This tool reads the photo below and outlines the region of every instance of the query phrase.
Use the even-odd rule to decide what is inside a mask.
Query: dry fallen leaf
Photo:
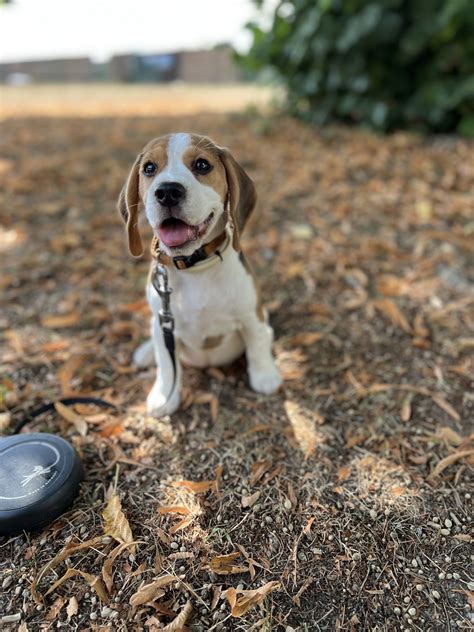
[[[191,511],[187,507],[180,505],[174,505],[172,506],[164,506],[158,507],[158,512],[161,514],[178,514],[187,516],[190,515]]]
[[[241,434],[241,437],[245,437],[259,432],[265,432],[270,431],[274,429],[274,425],[272,424],[259,423],[247,431]]]
[[[293,346],[300,346],[307,347],[311,346],[322,339],[324,335],[322,332],[304,332],[306,333],[301,333],[294,336],[289,339],[288,343]]]
[[[218,399],[213,393],[204,392],[193,395],[192,400],[194,404],[209,404],[210,408],[210,412],[212,421],[214,422],[217,420],[219,404]]]
[[[162,628],[162,624],[160,620],[156,617],[154,616],[149,616],[145,621],[145,626],[148,632],[161,632]]]
[[[342,482],[347,481],[351,474],[351,466],[349,465],[345,465],[340,467],[339,466],[337,473],[338,482]]]
[[[311,577],[306,578],[301,587],[293,598],[294,603],[299,607],[301,606],[301,597],[303,594],[311,584],[315,581],[315,577],[309,576]],[[351,632],[353,632],[352,629]]]
[[[87,435],[88,430],[88,426],[86,421],[79,415],[72,410],[72,409],[58,401],[53,404],[56,410],[61,416],[65,420],[73,424],[79,434],[83,437]]]
[[[428,338],[430,334],[430,332],[425,323],[424,317],[422,312],[420,310],[415,316],[413,323],[413,333],[414,337],[418,339],[420,342]]]
[[[272,592],[279,589],[282,585],[276,581],[271,581],[261,587],[254,590],[240,590],[232,587],[222,593],[228,601],[231,608],[231,615],[234,617],[241,617],[247,613],[252,608],[260,603]]]
[[[216,491],[219,492],[220,487],[224,470],[224,466],[220,463],[215,469],[216,483]]]
[[[284,404],[285,410],[290,423],[296,440],[305,457],[306,458],[315,452],[318,442],[318,438],[315,426],[315,422],[311,415],[295,402],[286,399]]]
[[[103,603],[108,604],[109,600],[105,587],[101,579],[97,576],[84,572],[78,569],[69,568],[62,577],[59,578],[48,590],[45,594],[46,597],[53,592],[53,591],[66,581],[72,577],[78,575],[84,578],[95,591]]]
[[[412,329],[406,318],[398,306],[390,299],[381,299],[379,300],[372,301],[372,306],[374,307],[393,323],[392,324],[400,328],[407,333],[411,333]]]
[[[130,605],[133,607],[137,607],[146,603],[154,601],[165,594],[163,588],[175,581],[179,581],[178,576],[168,574],[140,587],[130,598]]]
[[[128,544],[132,553],[134,554],[136,549],[134,542],[133,535],[128,521],[123,512],[120,500],[117,494],[114,494],[108,502],[103,512],[104,523],[104,534],[112,537],[118,542],[122,544]]]
[[[125,434],[123,422],[119,421],[112,421],[105,424],[100,428],[99,433],[100,437],[111,437],[120,435],[122,438],[122,440],[125,440],[126,434]]]
[[[370,435],[366,432],[362,431],[355,431],[347,436],[345,444],[345,449],[349,449],[359,445],[363,443],[368,439]]]
[[[120,544],[111,551],[105,560],[102,569],[102,576],[105,584],[110,594],[113,588],[113,565],[116,559],[122,552],[130,547],[130,543],[128,542]]]
[[[289,481],[287,486],[288,490],[288,498],[291,503],[293,511],[297,507],[298,501],[298,499],[294,489],[291,483]]]
[[[386,274],[378,277],[376,284],[377,291],[382,294],[386,296],[401,296],[406,294],[409,292],[410,286],[408,282],[393,275]]]
[[[456,452],[446,457],[439,462],[431,473],[428,478],[431,479],[436,477],[440,475],[445,469],[461,459],[470,457],[474,455],[474,449],[469,450],[465,450]]]
[[[24,342],[21,336],[17,331],[13,330],[7,330],[3,332],[3,336],[8,340],[11,346],[15,351],[19,355],[23,355],[25,352],[24,346]]]
[[[458,535],[454,535],[454,538],[462,542],[470,543],[473,541],[473,537],[471,535],[467,534],[456,534]]]
[[[217,481],[215,480],[199,481],[181,480],[172,482],[171,485],[176,488],[183,488],[190,492],[198,494],[201,493],[205,493],[212,490],[216,490],[217,485]]]
[[[413,397],[413,394],[408,394],[404,400],[402,406],[400,413],[400,417],[403,422],[408,422],[411,418],[412,413],[412,409],[411,405]]]
[[[70,312],[70,313],[58,315],[50,315],[44,316],[41,320],[41,324],[45,327],[58,329],[59,328],[71,327],[79,323],[82,315],[78,312]]]
[[[188,526],[190,524],[191,524],[194,518],[193,516],[189,516],[189,517],[183,519],[169,529],[170,534],[174,534]]]
[[[298,262],[294,261],[285,266],[284,274],[286,279],[291,279],[297,277],[303,277],[305,270],[305,266],[303,262]]]
[[[156,533],[160,541],[164,544],[168,546],[170,545],[171,540],[169,536],[162,528],[157,526],[156,529]]]
[[[78,544],[68,543],[57,555],[46,563],[40,570],[34,579],[31,585],[31,593],[35,602],[39,604],[43,603],[43,596],[38,590],[39,585],[43,577],[49,572],[53,570],[62,562],[75,553],[80,551],[98,546],[102,543],[102,536],[99,536]]]
[[[183,609],[180,613],[171,623],[167,625],[163,628],[161,628],[162,632],[181,632],[184,630],[185,624],[190,615],[192,611],[192,604],[188,600]]]
[[[303,530],[303,531],[305,534],[309,534],[311,533],[311,529],[313,524],[316,519],[316,516],[311,516],[308,520]]]
[[[241,557],[241,552],[234,552],[230,554],[212,557],[210,561],[210,568],[215,574],[220,575],[236,574],[249,572],[249,568],[245,566],[241,566],[235,563],[236,560]]]
[[[460,421],[460,416],[457,412],[441,395],[437,394],[432,394],[432,398],[435,403],[452,417],[455,421]]]
[[[68,618],[68,621],[74,616],[77,614],[78,610],[78,602],[76,597],[72,596],[69,600],[66,610]]]
[[[131,313],[140,313],[149,314],[150,310],[147,299],[140,299],[131,303],[118,305],[118,310]]]
[[[62,597],[58,597],[50,608],[45,616],[45,620],[50,622],[56,620],[65,603],[66,603],[66,598]]]
[[[256,462],[252,464],[251,469],[250,485],[253,486],[258,482],[269,469],[272,465],[270,461],[266,460],[262,460]]]
[[[70,345],[70,340],[57,340],[59,341],[54,341],[47,343],[42,344],[40,348],[42,352],[47,353],[53,353],[67,349]]]
[[[437,439],[447,444],[455,447],[459,447],[463,441],[463,437],[455,431],[449,427],[445,426],[438,429],[437,430],[434,436]]]
[[[10,424],[11,420],[11,413],[8,411],[4,412],[0,412],[0,432],[5,432],[8,428]]]
[[[171,561],[175,560],[192,559],[196,556],[193,552],[181,551],[177,551],[179,552],[169,554],[166,559]],[[161,564],[160,567],[158,568],[161,568]]]
[[[257,490],[256,492],[250,495],[242,497],[241,502],[243,508],[247,508],[251,507],[256,503],[259,498],[261,494],[261,490]]]
[[[89,358],[88,354],[80,353],[82,354],[74,354],[62,365],[58,371],[58,378],[63,395],[67,396],[75,393],[74,389],[71,386],[71,381],[78,369],[82,367]]]
[[[219,600],[221,596],[222,590],[222,586],[216,586],[216,584],[213,588],[213,595],[210,608],[211,608],[211,611],[215,610],[216,607]]]
[[[138,341],[141,334],[141,329],[137,322],[131,321],[115,321],[108,327],[107,334],[107,338],[108,342],[112,343],[125,337],[130,339],[135,345]]]

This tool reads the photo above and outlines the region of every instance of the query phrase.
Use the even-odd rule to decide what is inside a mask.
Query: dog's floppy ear
[[[228,190],[228,200],[230,213],[233,225],[233,246],[238,252],[240,249],[240,237],[251,214],[256,204],[256,191],[253,182],[244,170],[226,148],[220,148],[219,155],[226,171]]]
[[[129,249],[132,255],[138,257],[143,254],[143,246],[138,226],[138,220],[140,203],[139,190],[139,167],[142,156],[140,153],[135,161],[127,180],[121,191],[118,201],[118,209],[126,225],[128,238]]]

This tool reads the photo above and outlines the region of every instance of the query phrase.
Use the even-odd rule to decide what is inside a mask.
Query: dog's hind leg
[[[133,354],[133,363],[136,367],[141,368],[147,368],[151,367],[155,365],[155,356],[153,342],[151,338],[150,338],[138,347]]]

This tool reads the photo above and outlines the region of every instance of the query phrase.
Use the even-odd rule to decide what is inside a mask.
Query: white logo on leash
[[[24,487],[37,477],[38,479],[41,475],[49,473],[52,469],[53,466],[44,467],[40,465],[36,465],[33,470],[31,474],[24,476],[21,484],[23,488]]]

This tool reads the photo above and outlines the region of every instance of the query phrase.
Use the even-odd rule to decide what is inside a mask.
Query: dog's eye
[[[203,175],[209,173],[212,169],[212,167],[208,161],[202,158],[198,158],[194,163],[193,166],[193,170],[197,173]]]
[[[156,164],[150,161],[147,161],[143,166],[143,173],[147,176],[151,176],[156,173],[157,168]]]

